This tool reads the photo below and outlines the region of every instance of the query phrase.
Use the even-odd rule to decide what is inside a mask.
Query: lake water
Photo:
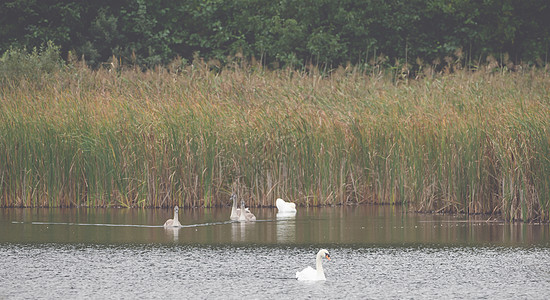
[[[252,209],[259,221],[252,223],[229,222],[230,208],[180,210],[179,217],[183,228],[166,230],[161,225],[173,214],[171,210],[108,209],[0,209],[0,299],[156,299],[235,299],[244,297],[254,299],[466,299],[479,298],[550,299],[550,229],[548,224],[508,224],[476,217],[403,213],[398,206],[356,206],[313,208],[299,208],[297,215],[279,216],[274,208]],[[320,248],[327,248],[332,259],[323,263],[327,280],[323,282],[303,282],[295,280],[295,273],[308,266],[315,267],[315,255]]]

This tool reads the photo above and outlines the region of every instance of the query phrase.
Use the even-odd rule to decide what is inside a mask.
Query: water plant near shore
[[[496,214],[510,220],[548,221],[550,210],[550,77],[547,69],[526,69],[512,72],[488,66],[475,72],[459,70],[449,74],[432,75],[414,80],[399,80],[384,73],[366,73],[351,67],[338,69],[328,75],[316,71],[268,70],[258,66],[233,65],[213,72],[208,64],[197,61],[191,65],[170,69],[159,68],[143,72],[112,65],[111,69],[90,70],[82,64],[73,63],[42,81],[4,79],[0,88],[0,206],[107,206],[156,207],[229,205],[229,195],[235,191],[251,206],[271,206],[281,195],[300,205],[324,205],[368,202],[402,204],[419,211],[479,213]]]

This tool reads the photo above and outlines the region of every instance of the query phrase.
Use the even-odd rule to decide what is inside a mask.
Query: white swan
[[[296,212],[296,205],[295,203],[287,202],[280,198],[279,197],[276,201],[276,205],[278,209],[279,212],[285,212],[283,213],[292,212]]]
[[[230,218],[230,220],[239,220],[240,213],[240,209],[238,207],[237,209],[237,204],[236,195],[234,194],[232,194],[230,199],[232,200],[232,208]]]
[[[254,214],[253,214],[246,208],[245,207],[244,201],[241,201],[241,205],[238,222],[247,222],[256,221],[256,218]]]
[[[276,219],[279,220],[288,220],[295,219],[296,215],[296,212],[277,212],[276,215]]]
[[[323,256],[330,260],[330,256],[328,251],[326,249],[322,249],[317,253],[316,258],[316,270],[312,268],[309,266],[303,270],[298,272],[296,272],[296,276],[297,280],[326,280],[322,265],[322,260]]]
[[[177,227],[181,227],[181,224],[178,219],[178,214],[179,210],[178,206],[175,206],[174,209],[174,218],[172,219],[168,219],[164,224],[164,228]]]

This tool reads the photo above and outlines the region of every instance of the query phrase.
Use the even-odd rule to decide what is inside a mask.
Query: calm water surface
[[[183,228],[166,230],[162,226],[165,220],[172,217],[172,210],[102,209],[0,209],[0,299],[135,299],[167,298],[180,299],[233,299],[245,297],[255,299],[426,299],[443,298],[448,299],[497,298],[550,299],[550,232],[548,224],[509,224],[459,216],[407,214],[401,212],[398,206],[358,206],[299,209],[297,215],[285,216],[277,215],[276,209],[252,209],[259,221],[254,223],[229,222],[230,208],[181,210],[179,215]],[[315,267],[315,254],[321,247],[330,250],[332,261],[324,261],[326,282],[298,282],[294,274],[307,266]]]

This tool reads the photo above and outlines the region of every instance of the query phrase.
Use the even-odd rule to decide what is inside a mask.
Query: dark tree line
[[[62,56],[71,51],[95,67],[115,56],[125,63],[136,64],[146,67],[168,63],[178,57],[190,60],[196,55],[208,59],[217,59],[223,62],[228,56],[241,55],[259,60],[268,65],[302,65],[307,63],[336,65],[369,63],[376,58],[391,64],[397,59],[413,64],[423,61],[429,64],[451,57],[469,62],[484,60],[489,55],[517,63],[546,64],[550,45],[550,1],[546,0],[335,0],[157,0],[97,1],[7,0],[0,3],[0,52],[4,53],[11,48],[26,49],[43,46],[49,41],[60,46]]]

